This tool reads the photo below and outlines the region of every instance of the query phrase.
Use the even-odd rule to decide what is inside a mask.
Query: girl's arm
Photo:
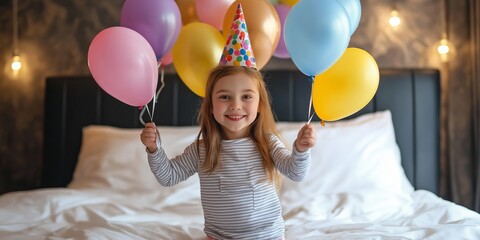
[[[170,160],[161,146],[161,141],[159,136],[159,144],[156,143],[156,134],[158,134],[154,125],[150,123],[146,125],[141,135],[141,140],[147,148],[148,159],[151,171],[155,176],[160,184],[163,186],[172,186],[180,182],[184,181],[197,172],[198,160],[198,155],[195,142],[185,149],[184,153]],[[152,125],[155,133],[152,139]]]
[[[307,175],[311,159],[309,150],[302,152],[298,151],[295,146],[296,145],[294,142],[293,150],[291,151],[284,146],[283,142],[280,141],[276,136],[272,136],[271,145],[271,155],[276,167],[281,173],[289,178],[294,181],[298,182],[303,180]]]

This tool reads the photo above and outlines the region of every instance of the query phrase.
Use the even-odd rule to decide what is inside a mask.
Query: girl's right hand
[[[146,123],[145,127],[140,135],[141,140],[143,144],[147,147],[148,151],[151,153],[155,152],[157,149],[156,139],[157,137],[157,131],[156,127],[153,123],[149,122],[150,123]]]

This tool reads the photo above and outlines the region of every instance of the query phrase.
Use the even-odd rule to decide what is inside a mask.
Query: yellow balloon
[[[315,76],[312,89],[312,98],[315,111],[319,118],[326,121],[334,121],[348,116],[360,110],[369,103],[377,91],[379,82],[379,69],[375,60],[369,53],[364,50],[356,48],[347,48],[337,62],[324,72]]]
[[[215,28],[209,24],[197,22],[193,22],[183,26],[176,42],[172,49],[172,53],[173,63],[176,70],[181,79],[192,92],[201,97],[204,97],[205,93],[206,82],[209,74],[212,69],[217,66],[221,56],[225,42],[225,40],[220,32]]]
[[[279,0],[280,3],[283,4],[287,5],[291,7],[295,5],[298,1],[299,0]]]

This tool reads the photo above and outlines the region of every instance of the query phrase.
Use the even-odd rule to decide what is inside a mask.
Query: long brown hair
[[[200,127],[200,132],[196,139],[197,149],[201,143],[205,148],[205,157],[202,168],[211,173],[221,166],[221,152],[220,154],[222,135],[222,129],[219,123],[217,123],[213,116],[212,92],[215,85],[220,78],[239,73],[243,73],[258,83],[259,99],[258,113],[255,121],[250,125],[249,136],[256,145],[263,159],[263,166],[269,181],[279,184],[279,177],[272,158],[270,154],[269,146],[271,134],[279,136],[271,106],[271,100],[262,75],[259,71],[249,67],[231,66],[218,66],[212,70],[207,80],[205,96],[201,105],[198,120]]]

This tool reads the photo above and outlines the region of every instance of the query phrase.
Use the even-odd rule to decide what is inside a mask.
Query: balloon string
[[[157,99],[158,101],[158,97],[161,92],[163,89],[165,85],[164,78],[164,70],[165,69],[161,68],[161,75],[160,80],[161,84],[159,89],[156,94]]]
[[[152,110],[152,114],[154,117],[155,105],[158,100],[159,95],[163,89],[165,85],[164,80],[164,70],[165,69],[161,68],[161,72],[160,79],[161,84],[159,89],[154,97],[154,109]]]
[[[160,142],[160,135],[158,129],[153,121],[153,117],[148,107],[148,103],[147,105],[145,105],[140,114],[140,121],[144,126],[145,124],[145,122],[143,120],[143,114],[145,111],[146,110],[149,116],[150,120],[154,125],[156,130],[156,139],[157,147],[159,146]]]
[[[312,103],[313,99],[312,101],[313,93],[313,81],[311,81],[312,83],[310,98],[309,103],[308,117],[307,115],[308,120],[307,124],[309,124],[313,118],[314,114],[312,112]],[[311,79],[313,79],[312,76]]]
[[[152,114],[151,114],[149,109],[147,104],[146,106],[145,104],[145,107],[149,116],[152,123],[153,123],[153,118]]]
[[[310,123],[313,118],[314,115],[312,114],[309,119],[307,123],[308,125]]]
[[[164,86],[164,79],[163,81],[164,75],[164,71],[163,67],[161,68],[162,59],[157,59],[158,63],[156,68],[160,68],[161,72],[161,85],[159,89],[155,95],[154,93],[154,100],[152,104],[153,104],[152,115],[154,114],[156,103],[158,99],[158,97]],[[151,120],[154,125],[155,125],[156,133],[156,139],[157,147],[159,146],[160,140],[160,135],[158,129],[153,121],[153,117],[151,117]]]
[[[155,94],[155,89],[154,91],[152,107],[152,116],[154,116],[155,108],[157,100],[158,94]],[[157,61],[157,68],[160,68],[162,61],[161,59]],[[161,68],[162,74],[163,76],[163,68]]]
[[[139,116],[139,121],[143,124],[141,125],[145,125],[146,124],[143,119],[143,116],[147,106],[146,104],[142,109]]]
[[[139,117],[139,120],[142,124],[143,125],[145,126],[146,123],[145,122],[143,119],[143,116],[146,110],[148,114],[151,121],[153,122],[153,118],[151,114],[150,113],[148,106],[148,103],[142,107],[141,108],[140,106],[141,110]]]
[[[155,93],[155,90],[154,92],[152,106],[152,116],[151,118],[152,120],[154,115],[156,102],[157,101]]]
[[[143,116],[146,110],[147,110],[148,113],[151,121],[152,121],[152,116],[151,116],[149,111],[148,110],[148,105],[144,105],[144,106],[140,108],[142,109],[139,116],[139,121],[145,126],[146,123],[145,122],[143,119]]]
[[[152,109],[152,113],[150,114],[148,107],[148,104],[143,107],[141,113],[140,111],[139,120],[143,125],[145,125],[145,121],[143,120],[143,116],[146,110],[148,112],[151,122],[153,122],[153,118],[155,110],[159,95],[163,89],[165,85],[164,80],[164,69],[162,68],[161,67],[160,72],[161,73],[160,78],[161,84],[159,90],[154,94],[153,101],[152,105],[153,105]],[[158,64],[159,68],[161,65],[161,60]]]

